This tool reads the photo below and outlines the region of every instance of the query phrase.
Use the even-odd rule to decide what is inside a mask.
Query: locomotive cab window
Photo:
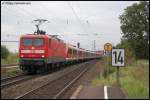
[[[38,39],[33,39],[33,46],[43,46],[44,44],[44,39],[40,38],[36,38]]]
[[[28,38],[23,38],[22,40],[23,46],[43,46],[44,44],[44,39],[40,38],[34,38],[36,39]]]
[[[28,38],[24,38],[22,39],[23,45],[24,46],[31,46],[32,44],[32,39]]]

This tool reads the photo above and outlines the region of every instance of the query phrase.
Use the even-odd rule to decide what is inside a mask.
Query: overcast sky
[[[126,7],[129,6],[138,1],[32,1],[11,1],[13,2],[7,1],[1,1],[1,40],[5,41],[12,40],[19,41],[19,37],[22,35],[29,33],[33,33],[36,29],[33,23],[30,23],[34,20],[40,18],[49,20],[49,23],[45,23],[40,26],[40,29],[46,30],[47,34],[57,35],[66,42],[71,44],[76,45],[77,42],[80,42],[81,47],[86,49],[93,50],[94,50],[94,39],[96,46],[96,50],[103,50],[103,45],[107,42],[109,42],[115,45],[120,42],[121,36],[120,24],[119,15],[121,15]],[[8,49],[12,51],[18,51],[18,43],[7,43],[1,42],[1,44],[7,45]]]

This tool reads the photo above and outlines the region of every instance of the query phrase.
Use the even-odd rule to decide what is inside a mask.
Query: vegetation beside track
[[[120,86],[122,90],[125,94],[127,99],[148,99],[149,97],[149,61],[147,60],[139,60],[132,62],[132,64],[128,64],[124,67],[119,69],[119,70],[120,78],[119,76],[120,82]],[[108,58],[104,57],[103,59],[105,68],[103,74],[97,76],[92,82],[93,84],[97,85],[101,85],[101,86],[105,85],[112,86],[117,85],[116,80],[116,68],[113,67],[109,64],[111,64],[111,60],[109,56]],[[109,62],[106,62],[106,58],[108,60],[107,61]]]
[[[1,48],[1,65],[9,64],[13,64],[18,63],[18,54],[17,53],[13,53],[9,51],[6,47],[2,45]]]
[[[125,8],[124,11],[119,17],[121,25],[120,27],[122,32],[121,33],[122,35],[121,42],[112,48],[124,48],[125,50],[125,67],[120,68],[120,84],[121,88],[125,94],[127,99],[149,99],[149,18],[149,2],[147,1],[140,1],[139,3],[135,3]],[[116,68],[111,66],[111,56],[105,56],[103,59],[104,65],[103,65],[105,69],[101,75],[97,76],[97,78],[93,80],[93,84],[100,85],[116,85]]]

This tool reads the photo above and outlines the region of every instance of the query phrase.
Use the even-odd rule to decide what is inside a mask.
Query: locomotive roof
[[[28,35],[23,35],[20,37],[46,37],[46,35],[38,35],[30,34],[26,34]]]

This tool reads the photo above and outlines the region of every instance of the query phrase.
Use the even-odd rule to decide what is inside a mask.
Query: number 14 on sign
[[[112,49],[112,66],[124,66],[124,49]]]

